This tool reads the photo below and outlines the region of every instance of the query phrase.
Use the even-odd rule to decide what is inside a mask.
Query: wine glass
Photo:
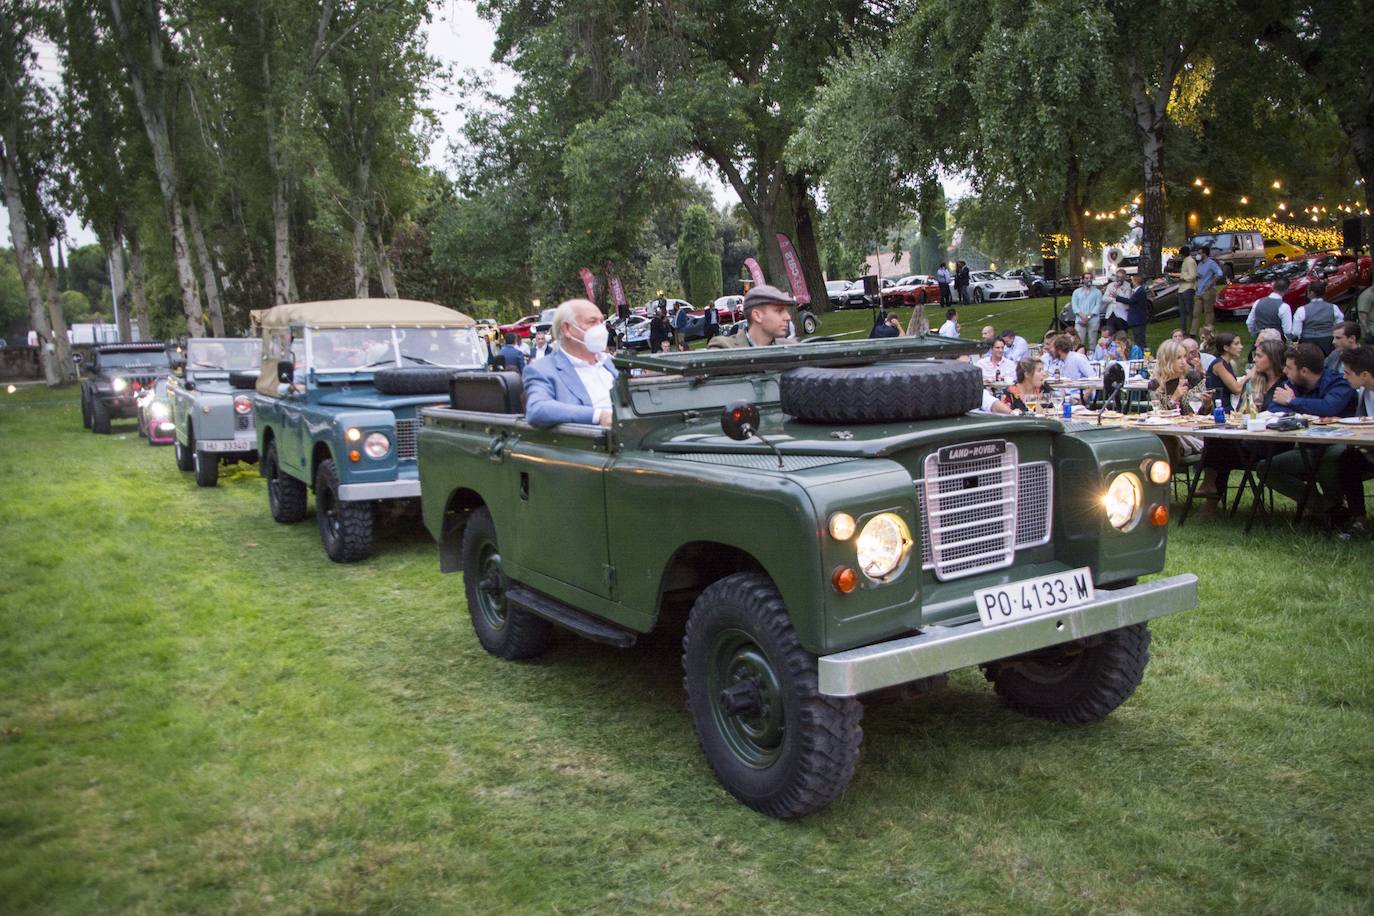
[[[1205,391],[1199,387],[1191,388],[1187,391],[1186,400],[1192,414],[1197,414],[1201,411],[1205,398]]]

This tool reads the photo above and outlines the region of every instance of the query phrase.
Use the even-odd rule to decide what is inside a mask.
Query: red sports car
[[[520,338],[529,338],[533,333],[534,326],[538,323],[540,315],[535,314],[522,317],[512,324],[500,325],[498,329],[501,334],[513,333]]]
[[[935,303],[940,302],[940,292],[938,283],[931,277],[923,275],[910,275],[899,280],[896,285],[884,291],[882,295],[884,305],[914,306],[918,304]]]
[[[1254,302],[1272,292],[1274,282],[1280,278],[1287,278],[1291,284],[1283,299],[1295,309],[1306,303],[1308,286],[1315,280],[1325,280],[1327,284],[1325,299],[1335,301],[1345,297],[1363,283],[1368,283],[1370,260],[1368,256],[1357,259],[1353,256],[1341,254],[1322,254],[1268,265],[1250,273],[1223,287],[1218,296],[1216,311],[1219,317],[1242,318],[1247,317]]]

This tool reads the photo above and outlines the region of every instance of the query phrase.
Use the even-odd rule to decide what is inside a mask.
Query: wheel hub
[[[764,769],[774,764],[781,755],[785,737],[783,691],[777,674],[768,656],[749,634],[737,629],[730,629],[720,633],[713,642],[707,677],[707,696],[715,698],[712,714],[721,737],[739,760],[752,768]]]
[[[757,716],[763,713],[764,709],[763,697],[757,679],[747,678],[736,683],[720,692],[719,701],[723,710],[728,714],[734,716]]]

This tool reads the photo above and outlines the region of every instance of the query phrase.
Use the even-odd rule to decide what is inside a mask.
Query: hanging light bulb
[[[1275,179],[1272,184],[1272,188],[1277,190],[1281,188],[1282,184],[1279,179]]]
[[[1287,207],[1286,202],[1280,202],[1278,205],[1279,210],[1286,211]]]
[[[1193,185],[1196,187],[1203,187],[1203,180],[1200,176],[1194,179]]]
[[[1247,205],[1249,201],[1247,196],[1242,196],[1240,199],[1240,204]]]
[[[1207,196],[1211,196],[1211,187],[1204,187],[1202,191],[1203,195]]]
[[[1133,199],[1132,204],[1139,206],[1142,202],[1142,198],[1138,195]]]

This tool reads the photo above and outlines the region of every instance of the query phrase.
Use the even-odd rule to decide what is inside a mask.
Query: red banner
[[[792,296],[799,303],[805,304],[810,302],[810,298],[799,258],[787,236],[782,233],[777,233],[777,238],[791,289]]]
[[[590,301],[595,302],[595,276],[588,268],[584,267],[579,269],[579,274],[583,283],[586,297]]]
[[[749,272],[754,285],[762,285],[766,282],[760,266],[754,258],[750,257],[745,259],[745,264]]]
[[[626,304],[626,300],[622,284],[620,280],[614,273],[610,262],[606,263],[606,273],[611,301],[612,304],[618,307]]]

